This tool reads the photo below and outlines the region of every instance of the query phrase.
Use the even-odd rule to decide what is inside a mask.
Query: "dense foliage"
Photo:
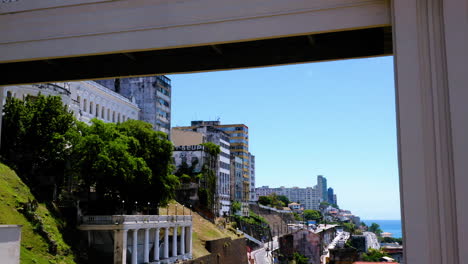
[[[81,125],[77,127],[81,136],[74,148],[75,169],[79,174],[80,185],[85,189],[95,188],[96,192],[101,200],[149,201],[154,204],[165,205],[170,199],[174,198],[175,191],[179,184],[178,177],[171,175],[172,167],[170,161],[172,154],[172,146],[164,133],[153,131],[150,124],[141,121],[131,120],[118,124],[106,123],[94,119],[91,126]]]
[[[301,254],[297,252],[294,252],[293,255],[293,259],[296,264],[305,264],[309,263],[308,260],[308,258]]]
[[[72,113],[63,105],[60,97],[46,97],[40,95],[36,97],[28,96],[23,101],[15,98],[7,98],[3,111],[2,132],[0,154],[4,162],[16,171],[19,175],[31,188],[38,198],[47,199],[53,199],[53,194],[59,192],[64,180],[64,170],[71,154],[70,143],[76,123]],[[45,180],[54,183],[55,185],[42,186]]]
[[[241,210],[241,203],[238,201],[234,201],[231,205],[232,210],[233,214],[235,214]]]
[[[373,223],[368,227],[368,231],[375,233],[378,236],[380,236],[383,231],[381,230],[380,225],[377,224],[377,223]]]
[[[380,259],[383,257],[389,257],[389,255],[383,251],[381,250],[370,248],[369,249],[367,253],[363,253],[362,258],[363,261],[376,262],[380,262]]]
[[[69,197],[81,193],[95,193],[96,201],[112,201],[117,205],[121,200],[148,202],[162,206],[175,196],[175,191],[179,184],[179,179],[172,174],[173,168],[171,162],[173,145],[164,133],[154,131],[150,124],[141,121],[131,120],[118,124],[106,123],[95,119],[90,126],[76,120],[71,112],[63,105],[60,97],[39,95],[35,97],[29,96],[23,100],[8,97],[4,110],[0,155],[6,163],[17,170],[20,177],[30,186],[33,191],[47,201],[56,198],[57,194],[65,193]]]
[[[290,201],[284,196],[279,196],[275,194],[277,193],[273,193],[267,196],[260,196],[258,200],[259,203],[263,205],[274,207],[278,209],[283,209],[283,207],[287,206],[287,203],[284,203]]]
[[[316,210],[312,210],[308,209],[303,211],[304,219],[307,220],[318,220],[322,217],[320,212]]]

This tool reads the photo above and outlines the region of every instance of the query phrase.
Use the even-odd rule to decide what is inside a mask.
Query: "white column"
[[[173,233],[172,250],[172,256],[175,257],[177,256],[177,227],[176,225],[173,229]]]
[[[188,227],[187,238],[187,248],[188,246],[187,252],[190,256],[191,258],[192,254],[192,225]]]
[[[138,229],[134,229],[133,232],[133,238],[132,255],[132,264],[137,264],[138,250]]]
[[[159,261],[159,244],[160,228],[156,228],[155,231],[154,247],[154,251],[153,253],[154,257],[154,261]]]
[[[147,228],[145,229],[144,244],[144,263],[149,263],[149,228]]]
[[[468,221],[468,207],[465,203],[468,199],[467,159],[468,155],[468,88],[468,48],[468,2],[456,0],[393,0],[393,22],[395,62],[395,78],[397,90],[397,115],[400,179],[400,189],[404,235],[405,263],[418,264],[464,264],[468,258],[468,231],[465,226]]]
[[[114,230],[114,264],[119,264],[126,263],[127,243],[127,230]]]
[[[165,259],[169,258],[169,227],[167,227],[165,228],[164,241],[164,247],[163,258]]]
[[[187,227],[183,226],[181,227],[180,244],[180,255],[184,255],[185,253],[185,228]]]

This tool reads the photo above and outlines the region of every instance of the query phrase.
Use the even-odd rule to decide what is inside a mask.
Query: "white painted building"
[[[39,93],[43,95],[56,95],[61,96],[63,103],[69,107],[74,113],[78,120],[89,123],[92,118],[96,118],[108,122],[123,122],[129,119],[134,119],[138,120],[138,115],[140,110],[136,103],[129,99],[104,87],[97,83],[92,81],[81,81],[79,82],[49,83],[45,84],[37,84],[19,85],[0,87],[0,91],[3,99],[3,105],[8,97],[13,97],[23,99],[28,95],[37,96]]]
[[[310,187],[302,188],[297,187],[287,188],[283,186],[276,188],[270,188],[267,186],[263,186],[256,189],[257,197],[263,196],[267,196],[273,193],[286,196],[291,202],[296,202],[302,204],[306,210],[307,209],[318,210],[321,200],[318,190],[314,186],[314,188]]]
[[[133,99],[131,100],[93,81],[84,81],[80,82],[70,82],[71,102],[70,107],[74,112],[77,118],[82,121],[89,123],[92,118],[97,118],[106,122],[113,122],[111,123],[123,122],[129,119],[138,120],[140,109]]]
[[[218,165],[216,169],[217,180],[216,195],[216,200],[220,203],[217,207],[219,216],[230,215],[231,199],[230,176],[231,172],[230,168],[231,164],[230,157],[230,146],[229,135],[224,132],[223,131],[212,126],[201,126],[190,129],[181,128],[177,127],[173,128],[174,133],[173,142],[177,146],[184,140],[192,139],[194,141],[186,141],[189,142],[195,142],[200,139],[204,142],[198,142],[198,144],[207,142],[211,142],[221,147],[218,161]],[[199,132],[203,137],[193,137],[189,134],[194,134]],[[183,133],[189,131],[192,133]]]

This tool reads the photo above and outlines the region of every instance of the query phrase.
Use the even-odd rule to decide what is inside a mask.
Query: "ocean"
[[[383,231],[383,232],[387,232],[392,233],[392,237],[397,238],[402,238],[402,233],[401,220],[362,220],[362,222],[366,223],[367,226],[369,226],[373,223],[377,223]]]

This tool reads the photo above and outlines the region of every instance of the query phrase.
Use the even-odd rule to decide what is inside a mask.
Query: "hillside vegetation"
[[[71,264],[75,263],[71,249],[63,239],[60,229],[64,228],[64,223],[53,215],[44,204],[38,203],[30,190],[13,171],[6,166],[0,163],[0,224],[7,224],[22,225],[21,244],[21,264],[48,264],[53,263],[62,264]]]

